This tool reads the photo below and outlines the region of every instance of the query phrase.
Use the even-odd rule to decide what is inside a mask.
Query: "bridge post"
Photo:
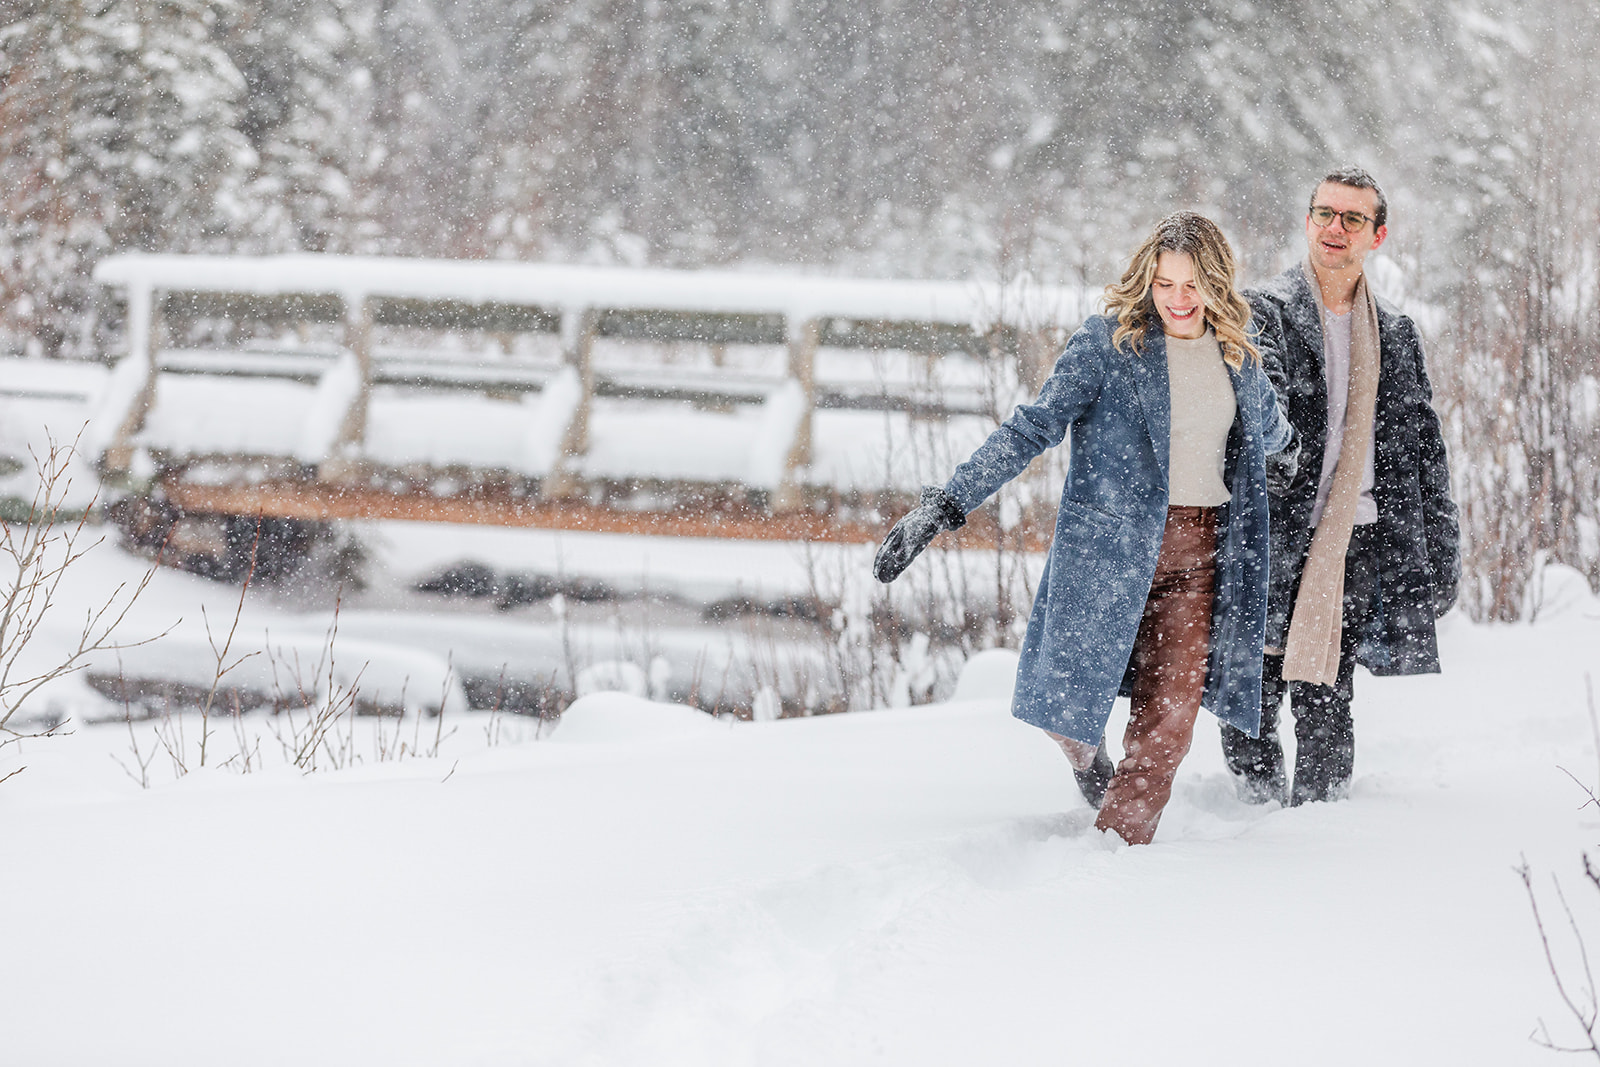
[[[560,333],[564,361],[576,369],[580,388],[579,398],[563,438],[556,462],[544,480],[540,495],[547,499],[559,499],[574,496],[579,492],[581,479],[573,461],[587,453],[590,442],[590,423],[595,381],[593,362],[593,344],[598,331],[599,312],[592,308],[576,309],[564,309],[561,316]]]
[[[783,477],[773,497],[772,510],[779,513],[796,510],[804,506],[804,496],[798,473],[803,468],[809,466],[813,459],[813,423],[816,396],[815,359],[819,343],[821,324],[815,317],[799,321],[790,321],[788,325],[788,375],[799,385],[804,398],[803,407],[785,463]]]
[[[119,390],[114,383],[111,390],[113,404],[119,393],[127,397],[121,410],[104,410],[100,417],[112,424],[111,433],[102,439],[104,447],[99,460],[101,469],[108,475],[118,476],[130,474],[134,452],[131,440],[142,428],[154,399],[157,373],[156,360],[162,326],[159,303],[152,286],[136,284],[129,287],[127,332],[129,353],[113,372],[113,382],[121,380],[125,387]]]
[[[359,373],[359,386],[343,416],[329,455],[318,467],[317,480],[324,482],[347,481],[355,477],[363,467],[361,452],[367,426],[367,418],[373,375],[372,352],[373,313],[366,295],[345,294],[344,345],[354,357]]]

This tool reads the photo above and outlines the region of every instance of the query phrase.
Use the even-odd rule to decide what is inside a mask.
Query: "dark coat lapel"
[[[1165,336],[1158,328],[1148,331],[1142,352],[1131,356],[1131,373],[1144,415],[1146,426],[1156,460],[1164,484],[1169,484],[1171,399]]]
[[[1317,372],[1320,377],[1326,376],[1321,304],[1303,266],[1292,273],[1294,283],[1285,307],[1285,316],[1294,330],[1306,341],[1316,361]]]

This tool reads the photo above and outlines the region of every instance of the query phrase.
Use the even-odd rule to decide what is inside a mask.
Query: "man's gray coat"
[[[1458,516],[1450,493],[1447,457],[1416,325],[1381,298],[1377,303],[1380,344],[1380,374],[1375,416],[1374,498],[1378,513],[1377,587],[1372,610],[1360,631],[1356,660],[1376,675],[1431,673],[1439,670],[1435,620],[1455,602],[1460,573]],[[1313,531],[1310,523],[1326,440],[1328,404],[1320,302],[1302,266],[1295,266],[1260,288],[1245,291],[1259,328],[1284,376],[1289,418],[1300,440],[1299,476],[1285,494],[1271,496],[1272,559],[1267,644],[1281,648]]]

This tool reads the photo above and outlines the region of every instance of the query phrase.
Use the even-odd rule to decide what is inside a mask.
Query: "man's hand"
[[[1265,482],[1268,493],[1273,496],[1282,497],[1309,481],[1309,473],[1302,471],[1300,438],[1297,431],[1283,450],[1265,456]]]
[[[940,531],[958,528],[966,523],[965,516],[957,502],[941,488],[929,486],[922,489],[919,506],[898,521],[889,533],[876,555],[873,566],[874,577],[882,583],[889,583],[899,576]]]

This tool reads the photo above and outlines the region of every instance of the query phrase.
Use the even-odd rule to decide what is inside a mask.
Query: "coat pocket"
[[[1076,500],[1063,499],[1060,510],[1062,517],[1074,521],[1079,521],[1113,533],[1120,532],[1126,524],[1126,520],[1114,515],[1090,507]]]

